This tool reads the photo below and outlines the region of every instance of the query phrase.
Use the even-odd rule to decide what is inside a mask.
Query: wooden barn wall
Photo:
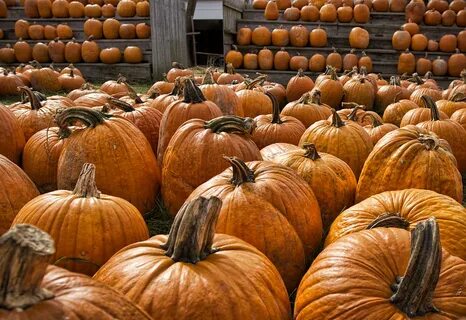
[[[245,0],[223,0],[223,34],[224,50],[224,55],[230,49],[231,45],[235,43],[236,38],[237,26],[237,20],[241,19],[243,10],[245,5]]]
[[[152,0],[151,11],[152,60],[153,68],[153,76],[156,81],[162,79],[162,74],[169,70],[173,61],[188,65],[188,54],[186,30],[186,13],[188,0]]]

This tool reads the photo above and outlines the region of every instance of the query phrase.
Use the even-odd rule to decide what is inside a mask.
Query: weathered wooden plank
[[[241,19],[245,4],[244,0],[223,0],[223,43],[226,43],[228,45],[224,45],[224,54],[231,48],[229,44],[233,44],[235,42],[236,36],[237,20]]]
[[[160,79],[164,73],[171,67],[172,61],[177,61],[183,64],[187,64],[188,60],[186,30],[186,2],[182,0],[153,0],[151,7],[151,20],[153,64],[153,75],[155,79]]]

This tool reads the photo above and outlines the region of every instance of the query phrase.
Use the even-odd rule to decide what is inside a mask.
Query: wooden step
[[[131,64],[121,63],[111,65],[100,63],[76,63],[75,66],[82,72],[84,77],[87,81],[100,82],[117,78],[119,73],[125,76],[135,82],[144,82],[151,81],[152,67],[150,63]],[[68,64],[54,64],[54,66],[61,69],[69,65]],[[5,65],[0,63],[0,67],[6,67],[16,66],[19,64]]]
[[[62,23],[69,25],[73,29],[83,29],[83,26],[87,18],[61,18],[37,19],[23,18],[32,24],[49,25],[53,25],[55,26]],[[150,24],[150,18],[135,18],[118,18],[121,24],[132,24],[145,23]],[[0,20],[0,28],[7,30],[14,30],[15,22],[19,19],[11,18],[4,18]],[[99,18],[98,20],[102,21],[106,21],[106,18]]]
[[[103,50],[105,48],[116,47],[123,50],[128,46],[136,46],[140,47],[142,51],[151,54],[151,43],[150,39],[103,39],[99,40],[95,40]],[[18,40],[14,40],[8,39],[10,40],[0,40],[0,48],[6,47],[6,44],[10,44],[12,47]],[[24,40],[32,46],[37,43],[41,42],[47,44],[51,41],[49,40]],[[61,40],[65,43],[69,42],[69,40]],[[80,41],[76,40],[81,43],[84,41]]]
[[[295,76],[297,72],[295,71],[284,71],[270,70],[266,71],[262,70],[257,70],[237,69],[236,71],[241,74],[246,75],[254,79],[257,75],[257,73],[266,74],[268,75],[268,80],[286,85],[291,77]],[[439,86],[443,88],[447,88],[450,82],[459,78],[449,77],[433,77],[437,82]],[[305,74],[315,80],[320,73],[309,72],[305,72]],[[380,74],[386,79],[389,79],[391,75],[396,75],[396,71],[395,73],[384,73]]]

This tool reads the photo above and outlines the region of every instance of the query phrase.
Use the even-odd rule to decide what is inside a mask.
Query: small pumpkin
[[[109,64],[113,64],[120,63],[122,58],[122,54],[119,48],[113,47],[112,48],[108,48],[101,50],[99,56],[102,63]]]
[[[366,130],[370,137],[373,144],[374,145],[384,136],[388,133],[397,129],[399,127],[391,123],[382,123],[381,121],[371,114],[368,114],[363,117],[368,117],[372,123],[369,125],[364,126],[365,131]]]
[[[254,118],[259,115],[264,114],[271,114],[273,108],[271,99],[261,90],[257,90],[258,85],[266,79],[263,77],[259,77],[253,81],[249,81],[245,84],[245,88],[238,91],[236,93],[241,102],[242,109],[245,117],[249,117]]]
[[[241,107],[240,101],[235,92],[231,89],[224,85],[220,85],[216,83],[213,78],[213,70],[208,70],[203,80],[203,82],[200,88],[206,99],[211,101],[215,103],[221,110],[224,115],[232,115],[243,116],[243,111]]]
[[[136,3],[131,0],[122,0],[118,2],[117,8],[117,12],[120,17],[128,18],[129,17],[134,17],[136,14]]]
[[[268,0],[266,7],[264,11],[264,18],[267,20],[277,20],[279,16],[279,11],[276,0],[270,0],[269,2]]]
[[[299,120],[304,126],[306,128],[318,121],[327,119],[331,114],[331,108],[327,105],[321,102],[321,91],[317,88],[310,93],[308,92],[302,95],[302,96],[298,101],[294,101],[287,104],[282,110],[281,115],[286,116],[290,116],[295,118]]]
[[[349,38],[349,43],[351,47],[352,48],[365,49],[368,47],[370,39],[368,31],[360,27],[355,27],[350,31]]]
[[[300,69],[297,74],[290,79],[286,87],[286,96],[288,101],[296,101],[305,93],[312,90],[314,86],[313,80],[309,77],[305,75],[302,69]]]
[[[103,24],[101,21],[94,18],[90,18],[92,19],[87,19],[84,24],[84,32],[87,37],[91,36],[95,39],[102,39],[103,35]]]
[[[56,18],[68,18],[69,16],[69,2],[66,0],[54,0],[52,3],[52,9],[53,17]]]

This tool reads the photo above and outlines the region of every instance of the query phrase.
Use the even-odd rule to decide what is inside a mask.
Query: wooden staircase
[[[78,63],[74,64],[83,74],[87,81],[103,81],[116,78],[120,74],[135,82],[146,82],[152,80],[152,42],[150,38],[148,39],[102,39],[96,41],[102,49],[110,47],[118,47],[122,52],[128,46],[137,46],[141,48],[144,55],[144,59],[142,63],[136,64],[120,63],[111,65],[100,63]],[[65,23],[73,29],[73,34],[76,41],[81,43],[87,39],[84,33],[83,26],[87,18],[27,18],[24,13],[24,7],[8,7],[8,18],[0,18],[0,28],[4,30],[5,34],[5,38],[0,41],[0,48],[4,47],[8,44],[13,45],[17,40],[15,36],[14,27],[16,20],[23,19],[31,23],[43,25],[57,25],[61,23]],[[144,23],[151,24],[151,19],[148,17],[141,17],[125,18],[117,16],[114,17],[122,23],[133,23],[131,24]],[[49,40],[26,40],[31,46],[39,42],[48,44]],[[69,63],[59,63],[54,65],[59,68],[64,68]],[[70,40],[61,40],[65,43]],[[98,20],[104,21],[105,17]]]
[[[272,30],[281,26],[288,29],[295,25],[304,25],[310,30],[319,26],[327,31],[328,46],[324,48],[302,47],[285,47],[291,56],[299,54],[309,57],[316,53],[321,53],[326,55],[332,51],[334,46],[342,56],[351,50],[348,39],[349,34],[352,28],[358,26],[367,30],[370,34],[370,40],[369,47],[363,51],[373,59],[373,72],[381,74],[386,78],[397,73],[397,62],[401,52],[393,49],[391,41],[393,33],[405,22],[405,14],[392,12],[371,12],[371,20],[365,24],[336,22],[332,23],[321,22],[287,21],[283,19],[281,10],[280,19],[273,21],[264,19],[264,11],[246,8],[243,12],[242,19],[237,20],[237,29],[247,26],[253,29],[260,25],[265,26]],[[253,76],[258,72],[268,73],[270,80],[285,84],[297,72],[293,71],[261,70],[253,70],[239,69],[238,72]],[[430,26],[421,25],[421,30],[428,38],[437,40],[443,35],[448,33],[455,34],[465,29],[458,27]],[[432,60],[439,56],[447,61],[451,53],[437,52],[428,52],[428,57]],[[237,46],[243,54],[253,50],[259,50],[263,47],[250,45],[248,46]],[[440,85],[445,87],[454,78],[448,77],[434,77]],[[416,58],[423,57],[426,52],[412,51]],[[279,51],[281,47],[268,46],[273,52]],[[311,72],[305,72],[315,78],[319,74]],[[357,49],[356,52],[359,56],[362,50]]]

